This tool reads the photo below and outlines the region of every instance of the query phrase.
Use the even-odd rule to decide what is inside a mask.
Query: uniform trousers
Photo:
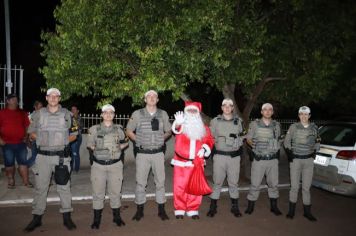
[[[40,215],[44,214],[46,208],[46,204],[49,186],[51,180],[52,174],[55,170],[55,166],[59,164],[59,156],[46,156],[41,154],[37,154],[35,164],[32,169],[34,173],[35,179],[35,194],[34,199],[32,205],[32,214]],[[73,210],[71,202],[72,198],[70,187],[70,179],[66,185],[56,185],[56,189],[59,195],[61,204],[60,213],[72,212]],[[64,159],[64,166],[65,164],[70,172],[70,157]]]
[[[258,198],[260,193],[260,189],[261,183],[264,177],[265,176],[266,176],[266,180],[268,187],[268,194],[269,198],[278,198],[279,196],[278,185],[278,161],[277,159],[273,159],[271,160],[263,160],[257,161],[255,159],[252,163],[251,172],[251,184],[249,192],[247,199],[251,201],[256,201]]]
[[[161,153],[149,154],[141,153],[137,153],[136,160],[136,182],[135,199],[135,203],[138,205],[144,204],[146,201],[146,187],[148,178],[151,168],[153,173],[156,191],[155,190],[156,196],[156,201],[158,204],[162,204],[166,202],[165,191],[165,175],[164,156],[164,152],[159,152]]]
[[[121,193],[123,178],[123,165],[122,161],[120,161],[110,165],[103,165],[93,162],[93,165],[91,167],[91,176],[93,199],[93,209],[98,210],[103,209],[104,205],[104,201],[106,193],[106,189],[110,200],[110,208],[121,208]]]
[[[239,198],[238,183],[239,179],[240,167],[240,156],[233,157],[226,155],[215,154],[213,158],[213,193],[209,197],[216,200],[220,198],[220,194],[225,178],[227,178],[229,193],[230,197],[234,199]]]
[[[291,188],[289,194],[290,203],[291,202],[296,203],[298,198],[298,193],[300,185],[300,180],[302,180],[302,194],[303,204],[306,205],[311,205],[310,189],[312,181],[313,176],[314,160],[313,158],[304,159],[300,159],[294,158],[292,162],[290,162],[290,170]]]

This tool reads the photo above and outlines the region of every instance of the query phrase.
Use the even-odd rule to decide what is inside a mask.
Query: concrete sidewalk
[[[7,189],[7,179],[3,170],[0,174],[0,205],[9,204],[17,204],[32,203],[34,193],[34,189],[21,186],[22,184],[21,178],[16,173],[16,189]],[[91,193],[90,168],[87,167],[80,170],[77,174],[73,173],[71,179],[71,188],[73,197],[73,201],[88,200],[92,199]],[[134,161],[127,161],[124,165],[124,180],[122,190],[122,199],[134,199],[135,183],[135,165]],[[289,172],[288,161],[282,156],[279,165],[279,171],[280,187],[289,187]],[[170,164],[170,158],[167,158],[165,162],[166,170],[166,196],[172,196],[172,180],[173,168]],[[50,202],[59,202],[59,198],[56,189],[56,185],[54,184],[50,186],[47,201]],[[205,174],[211,186],[212,186],[212,160],[208,159],[205,170]],[[154,183],[152,174],[150,174],[147,189],[147,197],[154,197]],[[244,191],[248,190],[250,184],[248,178],[240,179],[240,190]],[[30,180],[34,183],[33,171],[30,171]],[[226,185],[222,191],[227,191]]]

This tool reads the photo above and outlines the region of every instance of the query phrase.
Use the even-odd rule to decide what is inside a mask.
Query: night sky
[[[11,46],[11,60],[12,66],[17,65],[21,65],[24,70],[24,109],[28,111],[32,111],[33,101],[38,100],[45,101],[45,94],[41,92],[40,88],[45,86],[45,82],[42,75],[37,70],[44,66],[45,62],[40,54],[42,50],[41,45],[41,40],[40,36],[42,31],[55,31],[55,20],[53,16],[53,12],[56,6],[60,4],[60,0],[37,0],[33,1],[9,0],[10,10]],[[69,101],[63,102],[63,105],[68,107],[73,104],[78,105],[82,113],[90,113],[97,112],[96,107],[97,100],[93,100],[88,103],[88,98],[73,98]],[[159,106],[166,110],[171,115],[183,107],[183,102],[179,101],[172,103],[172,99],[169,93],[160,95]],[[1,11],[0,27],[1,35],[0,39],[1,51],[1,57],[0,64],[6,64],[6,53],[4,15],[4,4],[1,0]],[[220,113],[220,104],[216,107],[213,100],[221,102],[223,98],[221,94],[216,92],[216,96],[211,96],[206,100],[204,109],[207,114],[216,113]],[[126,98],[121,101],[114,102],[115,107],[119,107],[119,113],[128,114],[139,107],[132,107],[130,98]],[[199,96],[196,91],[192,91],[192,97]],[[198,84],[195,88],[199,88]]]
[[[21,65],[24,70],[24,109],[31,112],[33,102],[37,99],[44,100],[44,94],[41,94],[40,87],[44,85],[44,81],[43,78],[38,71],[38,68],[44,66],[44,61],[40,54],[42,49],[40,45],[41,43],[40,37],[41,31],[53,31],[55,27],[55,23],[53,15],[53,11],[60,0],[37,0],[33,1],[13,0],[9,0],[11,40],[11,59],[12,67]],[[0,39],[1,57],[0,64],[6,64],[5,24],[4,21],[4,1],[1,1],[0,6],[1,4],[0,13],[1,11],[0,28],[1,35]]]

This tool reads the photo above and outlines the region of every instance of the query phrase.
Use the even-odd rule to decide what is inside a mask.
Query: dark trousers
[[[80,148],[82,141],[82,136],[79,134],[74,142],[70,143],[71,153],[71,159],[72,157],[71,164],[72,170],[78,172],[80,167]]]

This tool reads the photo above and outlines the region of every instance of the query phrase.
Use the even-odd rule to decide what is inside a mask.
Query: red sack
[[[199,195],[206,195],[212,193],[212,190],[207,181],[204,174],[203,165],[203,159],[198,157],[193,160],[194,165],[193,170],[190,176],[188,183],[186,187],[186,192],[189,194],[201,196]]]

